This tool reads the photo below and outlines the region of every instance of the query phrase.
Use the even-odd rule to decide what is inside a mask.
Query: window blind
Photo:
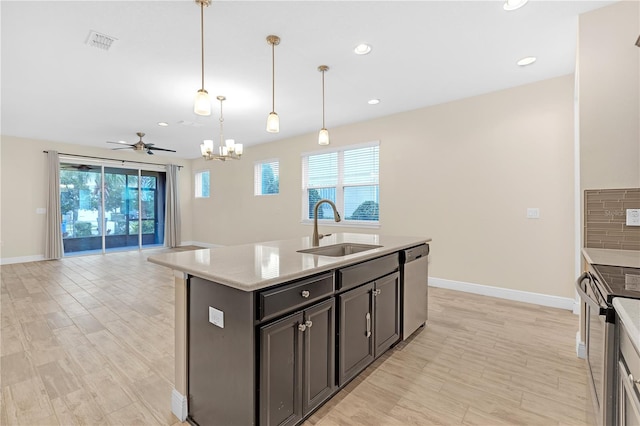
[[[379,143],[370,143],[363,146],[347,147],[329,152],[303,155],[302,161],[303,171],[303,219],[313,219],[313,208],[319,199],[328,199],[335,202],[345,222],[361,222],[370,224],[379,222]],[[322,204],[318,211],[318,219],[332,219],[333,215],[330,206]]]

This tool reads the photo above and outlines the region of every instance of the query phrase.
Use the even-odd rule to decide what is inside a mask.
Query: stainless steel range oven
[[[585,306],[586,356],[595,412],[597,417],[597,423],[602,426],[611,426],[615,424],[615,390],[617,354],[616,332],[615,328],[616,316],[612,303],[614,297],[623,297],[640,299],[640,288],[633,284],[640,275],[640,269],[605,265],[589,265],[588,270],[576,280],[576,288]]]
[[[597,424],[603,426],[612,426],[614,421],[614,385],[615,379],[614,375],[615,369],[615,309],[607,302],[598,285],[599,281],[595,272],[590,265],[588,271],[581,275],[576,282],[576,288],[582,300],[586,305],[585,311],[586,341],[586,357],[595,412],[597,417]]]

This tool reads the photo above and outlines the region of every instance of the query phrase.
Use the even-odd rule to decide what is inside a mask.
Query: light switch
[[[224,312],[215,308],[211,307],[209,307],[209,322],[221,328],[224,328]]]
[[[640,209],[626,209],[626,225],[629,226],[640,226]]]
[[[540,215],[539,208],[527,208],[527,213],[526,217],[530,219],[539,219],[540,217]]]
[[[36,214],[42,214],[40,215],[46,214],[46,208],[36,208]]]

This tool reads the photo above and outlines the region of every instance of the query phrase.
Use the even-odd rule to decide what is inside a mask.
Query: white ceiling
[[[500,1],[215,1],[205,11],[205,87],[214,98],[224,94],[225,136],[248,146],[317,131],[321,126],[321,77],[317,65],[326,64],[331,68],[326,75],[326,125],[330,128],[572,73],[575,67],[577,15],[614,2],[610,1],[532,1],[517,11],[505,12]],[[219,139],[219,106],[215,102],[212,117],[199,117],[193,113],[193,98],[200,85],[200,8],[194,0],[166,1],[1,1],[1,118],[2,134],[109,148],[105,140],[137,142],[136,131],[146,132],[145,142],[176,150],[179,158],[197,158],[202,139]],[[271,49],[265,39],[271,33],[283,39],[276,49],[276,109],[282,122],[279,135],[265,132],[266,117],[271,109]],[[118,39],[108,52],[90,47],[86,43],[91,29]],[[374,47],[368,56],[355,56],[352,48],[365,41]],[[537,63],[520,69],[514,62],[527,55],[538,56]],[[380,98],[380,104],[373,106],[366,104],[370,98]],[[168,122],[170,127],[158,127],[158,121]]]

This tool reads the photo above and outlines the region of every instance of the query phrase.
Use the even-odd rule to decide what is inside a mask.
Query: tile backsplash
[[[584,198],[585,206],[584,213],[584,247],[631,250],[640,250],[640,226],[626,226],[626,209],[640,209],[640,188],[632,188],[630,189],[618,189],[586,190]]]

